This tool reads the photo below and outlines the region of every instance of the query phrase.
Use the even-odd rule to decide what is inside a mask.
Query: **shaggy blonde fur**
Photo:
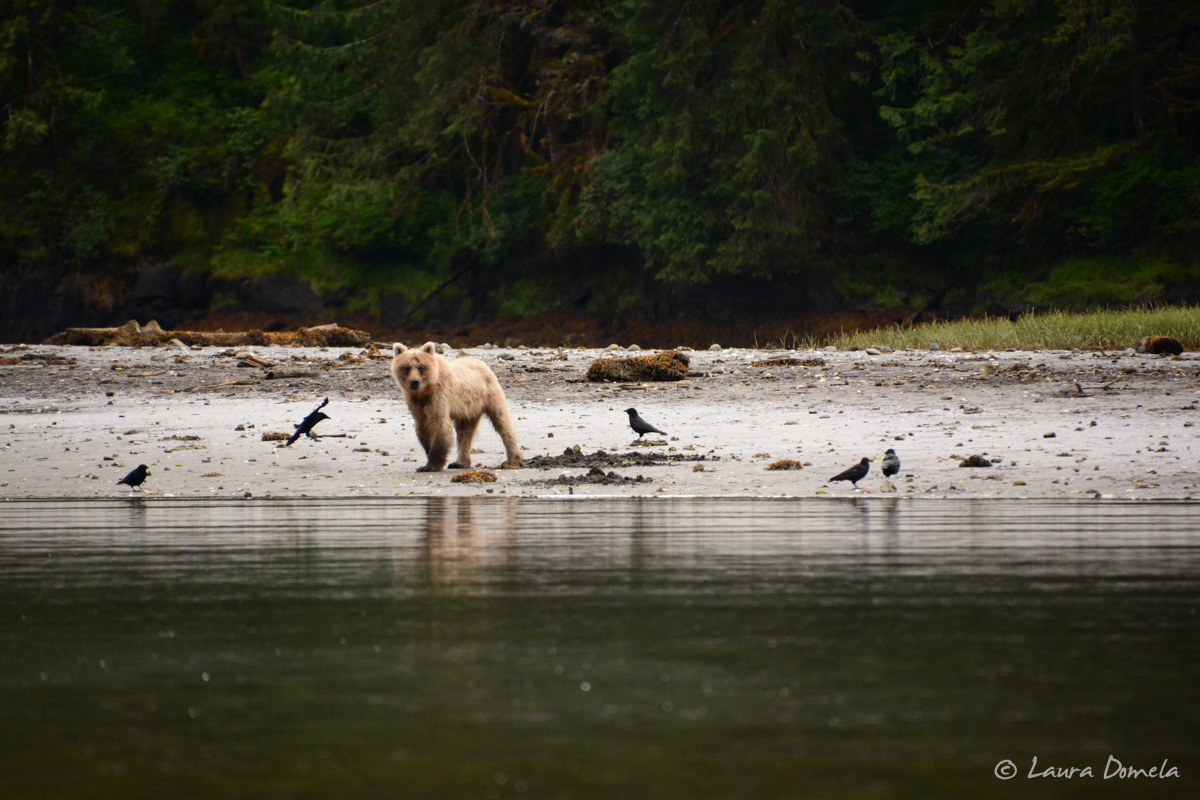
[[[413,417],[418,438],[427,455],[427,463],[417,471],[438,471],[443,468],[457,436],[458,454],[450,468],[470,468],[472,443],[481,417],[487,416],[503,441],[506,451],[506,464],[519,465],[523,461],[503,390],[491,369],[482,361],[469,357],[460,357],[451,361],[438,354],[434,342],[428,342],[419,348],[409,348],[399,343],[394,343],[390,374],[403,393]]]

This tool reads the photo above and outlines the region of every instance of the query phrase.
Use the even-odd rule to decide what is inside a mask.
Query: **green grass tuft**
[[[859,349],[879,345],[895,349],[926,348],[935,343],[943,349],[959,347],[965,350],[1003,349],[1106,349],[1134,347],[1142,336],[1153,335],[1171,336],[1179,340],[1187,350],[1200,349],[1200,306],[1152,307],[1123,310],[1108,309],[1082,313],[1060,311],[1024,314],[1016,320],[991,317],[844,333],[831,336],[824,342],[840,349]],[[814,346],[819,342],[808,340]]]

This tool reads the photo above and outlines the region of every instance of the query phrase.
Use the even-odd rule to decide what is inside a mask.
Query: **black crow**
[[[330,418],[320,410],[328,404],[329,399],[325,398],[323,402],[312,412],[303,419],[301,423],[295,425],[295,433],[290,437],[285,446],[291,446],[301,435],[307,435],[308,437],[316,439],[316,435],[312,432],[313,428],[321,421]]]
[[[889,448],[885,454],[881,464],[882,471],[885,477],[889,477],[898,473],[900,466],[900,461],[894,450]]]
[[[143,464],[138,466],[117,482],[118,485],[128,485],[136,492],[140,486],[145,480],[149,473],[146,465]]]
[[[658,429],[641,418],[635,408],[629,408],[624,411],[629,415],[629,425],[638,435],[638,441],[647,433],[657,433],[666,435],[666,433]]]
[[[830,479],[830,482],[846,480],[851,482],[857,489],[857,481],[862,479],[868,474],[869,468],[869,459],[864,456],[858,464],[842,472]]]

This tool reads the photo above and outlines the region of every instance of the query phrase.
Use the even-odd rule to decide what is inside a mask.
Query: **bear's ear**
[[[430,341],[425,343],[420,349],[425,352],[433,354],[437,352],[437,346],[434,342]]]
[[[393,351],[394,355],[398,355],[402,353],[408,349],[404,344],[397,342],[393,344]]]

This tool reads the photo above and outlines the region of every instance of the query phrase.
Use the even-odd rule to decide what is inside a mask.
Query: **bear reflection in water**
[[[518,537],[520,502],[514,498],[431,497],[426,500],[423,532],[417,562],[430,586],[456,587],[466,590],[489,581],[497,573],[519,562]]]

